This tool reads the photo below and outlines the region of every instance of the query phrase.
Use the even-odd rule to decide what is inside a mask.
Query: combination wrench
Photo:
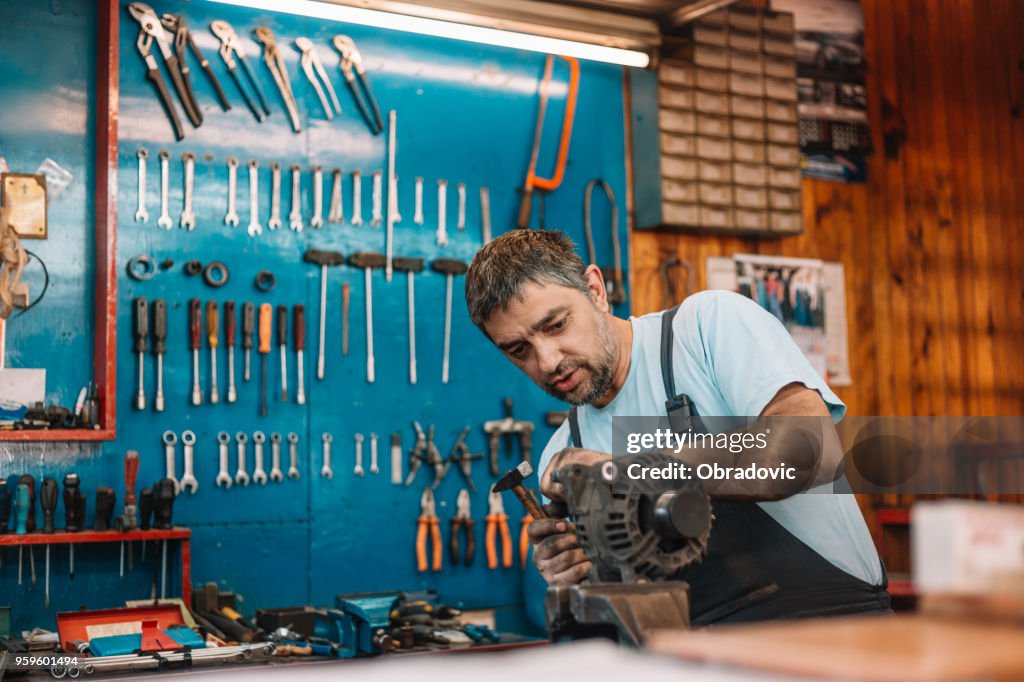
[[[246,470],[246,444],[248,440],[248,436],[243,432],[236,433],[237,455],[238,464],[235,476],[235,482],[243,487],[247,487],[250,481],[250,478]]]
[[[165,448],[165,477],[172,481],[175,495],[179,494],[180,490],[180,484],[176,476],[175,468],[177,435],[172,431],[168,430],[163,433],[162,438]]]
[[[328,218],[328,222],[335,223],[344,223],[342,189],[342,171],[336,168],[332,172],[332,191]]]
[[[144,148],[139,148],[137,152],[138,164],[138,207],[135,216],[135,222],[147,223],[149,216],[146,206],[146,179],[148,151]]]
[[[180,215],[179,223],[181,228],[193,231],[195,227],[195,216],[193,208],[194,170],[195,154],[191,152],[186,152],[182,155],[184,166],[184,194],[183,209]]]
[[[250,220],[247,230],[250,237],[255,237],[262,234],[262,226],[259,220],[258,211],[259,211],[258,190],[258,161],[253,159],[248,162],[249,180]]]
[[[184,454],[184,473],[180,481],[181,490],[187,490],[194,496],[198,490],[199,485],[194,473],[194,447],[196,439],[195,433],[191,430],[187,430],[182,433],[181,438]]]
[[[437,220],[436,241],[437,245],[442,247],[448,245],[448,238],[446,226],[446,209],[447,181],[440,178],[437,182],[438,193],[437,191]]]
[[[379,474],[378,457],[378,434],[370,432],[370,474]]]
[[[363,224],[361,212],[361,171],[356,170],[352,172],[353,190],[353,203],[351,223],[355,227]]]
[[[423,208],[423,177],[415,177],[414,204],[414,215],[413,220],[416,225],[421,225],[424,223]]]
[[[237,212],[236,198],[237,188],[237,171],[239,164],[239,160],[233,156],[227,157],[228,175],[228,193],[227,212],[224,219],[224,223],[231,227],[237,227],[239,220]]]
[[[232,486],[233,481],[228,471],[229,463],[229,452],[230,436],[226,431],[222,431],[217,434],[217,440],[219,448],[219,472],[216,478],[216,486],[228,489]]]
[[[166,150],[162,150],[159,155],[161,172],[161,214],[158,219],[157,223],[159,227],[169,230],[172,226],[172,221],[169,214],[169,160],[170,154]]]
[[[372,205],[371,226],[375,227],[379,227],[382,223],[383,216],[382,211],[382,188],[383,176],[382,171],[378,170],[373,173],[372,178],[372,192],[371,199]]]
[[[270,166],[272,179],[271,198],[271,214],[267,224],[269,230],[276,230],[282,227],[282,223],[280,212],[281,174],[281,165],[277,162],[273,162]]]
[[[264,432],[257,431],[253,434],[254,452],[254,472],[252,478],[253,483],[261,485],[265,485],[268,479],[263,466],[263,451],[265,440]]]
[[[297,164],[290,167],[292,175],[291,208],[289,218],[291,231],[301,232],[303,228],[301,209],[300,182],[301,176],[301,167]]]
[[[317,165],[313,167],[313,212],[310,223],[312,228],[319,229],[323,227],[323,213],[322,215],[323,193],[322,183],[323,171],[322,166]]]
[[[457,220],[457,230],[464,231],[466,227],[466,184],[461,182],[457,184],[458,205]]]
[[[298,435],[291,431],[287,436],[289,447],[289,460],[290,462],[287,474],[288,478],[292,480],[297,480],[300,478],[300,474],[297,464],[297,451]]]
[[[323,463],[321,471],[321,476],[329,480],[333,478],[333,471],[331,465],[331,444],[334,437],[329,433],[322,433],[322,451]]]
[[[354,435],[355,445],[355,464],[353,472],[355,476],[361,477],[364,476],[364,469],[362,463],[362,446],[364,437],[361,433],[357,433]]]
[[[283,480],[282,472],[280,467],[281,447],[281,442],[282,438],[280,433],[275,432],[270,435],[271,442],[272,464],[271,470],[269,475],[269,479],[275,482],[279,482]]]

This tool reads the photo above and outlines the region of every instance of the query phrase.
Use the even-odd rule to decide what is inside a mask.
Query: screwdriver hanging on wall
[[[267,416],[268,412],[267,395],[268,373],[268,356],[271,350],[271,330],[273,309],[270,303],[262,303],[259,309],[259,326],[258,351],[261,357],[261,366],[262,372],[260,398],[260,416]]]
[[[225,341],[227,348],[228,376],[228,385],[226,398],[227,402],[232,403],[237,401],[237,394],[235,380],[235,365],[234,356],[236,328],[236,319],[235,302],[230,300],[225,302],[224,307],[225,337]]]
[[[153,303],[153,352],[156,357],[157,364],[156,377],[156,392],[154,400],[154,409],[159,412],[163,412],[165,405],[165,399],[163,387],[163,361],[166,350],[167,324],[167,316],[166,301],[157,298]]]
[[[200,381],[199,354],[201,334],[202,318],[201,303],[198,298],[192,298],[189,303],[189,320],[190,346],[193,356],[193,383],[191,399],[192,405],[199,406],[202,402],[202,393]]]
[[[280,355],[281,397],[282,402],[288,402],[287,373],[287,328],[288,310],[286,305],[279,305],[277,308],[277,336]]]
[[[298,304],[293,307],[293,317],[294,339],[296,349],[297,363],[297,393],[296,402],[300,405],[305,405],[306,399],[304,385],[304,361],[305,339],[305,324],[304,305]]]
[[[255,308],[253,302],[246,302],[243,304],[242,323],[242,347],[244,351],[244,359],[243,380],[247,382],[250,381],[251,375],[251,350],[253,346],[253,337],[255,329]]]
[[[135,402],[135,408],[139,410],[146,410],[146,398],[144,376],[145,355],[147,348],[147,340],[149,333],[149,322],[148,303],[146,297],[136,297],[133,303],[134,325],[133,329],[134,343],[133,349],[137,356],[137,362],[138,384]]]
[[[217,302],[211,301],[206,304],[206,324],[207,338],[210,354],[210,369],[211,373],[210,382],[210,404],[216,404],[219,402],[219,393],[217,379],[217,352],[219,344],[219,314]]]

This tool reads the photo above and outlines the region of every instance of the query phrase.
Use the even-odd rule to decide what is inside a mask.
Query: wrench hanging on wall
[[[296,133],[301,131],[301,124],[295,99],[292,91],[283,56],[280,51],[272,31],[267,26],[258,26],[253,30],[257,41],[264,45],[264,59],[273,77],[284,102],[293,129]]]
[[[219,52],[228,69],[231,76],[250,109],[258,121],[262,122],[270,112],[269,106],[259,86],[254,73],[248,62],[239,40],[232,26],[224,21],[218,20],[211,23],[211,30],[221,42]],[[246,90],[238,73],[238,63],[241,63],[247,78],[259,102],[259,107],[254,99]]]

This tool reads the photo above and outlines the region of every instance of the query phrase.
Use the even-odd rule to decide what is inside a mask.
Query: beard
[[[615,369],[618,358],[618,344],[609,322],[604,316],[600,316],[597,334],[599,349],[596,357],[592,359],[575,357],[564,359],[561,364],[540,383],[541,388],[550,395],[571,405],[578,406],[592,403],[607,393],[613,384]],[[580,372],[577,384],[570,391],[561,391],[554,387],[555,379],[568,375],[574,371]]]

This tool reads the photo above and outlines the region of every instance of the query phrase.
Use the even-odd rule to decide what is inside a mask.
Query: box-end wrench
[[[442,247],[448,245],[448,238],[446,226],[446,207],[447,181],[440,178],[437,182],[437,220],[436,241],[437,245]]]
[[[228,192],[227,211],[223,222],[230,227],[236,227],[239,223],[239,218],[237,212],[236,193],[237,195],[237,171],[239,164],[239,160],[233,156],[227,157],[228,175]]]
[[[302,232],[303,226],[301,208],[301,196],[300,191],[301,167],[296,164],[290,167],[292,178],[291,205],[291,210],[289,216],[289,225],[291,230],[297,232]]]
[[[237,468],[235,476],[235,482],[243,487],[247,487],[250,481],[246,468],[246,444],[248,440],[248,436],[243,432],[237,432],[236,436],[237,452]]]
[[[415,178],[414,201],[414,215],[413,220],[416,225],[421,225],[424,223],[423,208],[423,178],[419,176]]]
[[[229,446],[231,438],[228,432],[222,431],[217,434],[217,439],[219,450],[219,471],[215,482],[217,487],[222,487],[228,490],[232,485],[233,481],[228,471],[229,465]]]
[[[161,213],[158,219],[157,223],[159,227],[169,230],[172,226],[172,221],[169,214],[169,159],[170,155],[168,151],[163,150],[159,153],[161,173]]]
[[[137,150],[138,166],[138,207],[135,216],[135,222],[147,223],[149,216],[146,206],[146,176],[148,152],[144,147]]]
[[[459,182],[457,186],[458,207],[457,211],[457,230],[464,231],[466,227],[466,184]]]
[[[378,455],[378,434],[370,432],[370,474],[379,474]]]
[[[181,438],[184,454],[184,473],[180,481],[181,490],[187,490],[190,494],[195,495],[198,490],[199,485],[194,473],[194,447],[196,439],[195,433],[191,430],[187,430],[182,433]]]
[[[195,154],[191,152],[186,152],[182,155],[184,167],[184,192],[183,209],[180,215],[179,223],[181,228],[193,231],[195,227],[195,215],[193,209],[194,174]]]
[[[283,478],[282,472],[280,467],[281,459],[281,444],[282,438],[280,433],[273,432],[270,437],[271,444],[272,466],[269,475],[269,479],[274,482],[281,482]]]
[[[364,471],[362,463],[362,446],[364,437],[361,433],[357,433],[354,435],[355,445],[355,465],[353,471],[354,475],[360,477],[364,476]]]
[[[262,226],[259,220],[258,169],[258,161],[253,159],[248,162],[249,180],[250,220],[247,230],[250,237],[255,237],[262,234]]]
[[[323,189],[322,185],[323,175],[323,169],[321,165],[317,165],[312,167],[313,181],[313,212],[310,223],[311,227],[317,229],[322,228],[323,224],[322,203],[323,205]]]
[[[253,435],[254,451],[254,458],[255,464],[252,479],[253,483],[261,485],[265,485],[268,479],[263,466],[263,452],[264,444],[266,439],[264,433],[260,431],[256,431]]]
[[[356,170],[352,172],[353,194],[353,204],[351,222],[352,226],[358,226],[363,224],[361,212],[361,171]]]
[[[276,230],[282,227],[282,222],[280,212],[281,178],[281,165],[277,161],[270,164],[272,184],[271,191],[271,213],[267,225],[269,230]]]
[[[291,432],[287,434],[287,439],[289,446],[289,468],[287,474],[288,478],[292,480],[297,480],[300,478],[300,474],[297,464],[297,452],[298,434]]]
[[[176,496],[180,491],[180,484],[177,479],[175,471],[176,449],[176,445],[178,440],[177,435],[172,431],[168,430],[163,433],[162,438],[165,448],[165,477],[173,482],[174,491]]]
[[[329,480],[333,478],[333,471],[331,465],[331,445],[333,438],[330,433],[322,433],[322,451],[323,463],[321,471],[321,476]]]
[[[371,220],[370,224],[374,227],[379,227],[382,223],[383,218],[382,207],[382,198],[383,172],[377,169],[372,176],[372,194],[371,198],[372,206]]]

